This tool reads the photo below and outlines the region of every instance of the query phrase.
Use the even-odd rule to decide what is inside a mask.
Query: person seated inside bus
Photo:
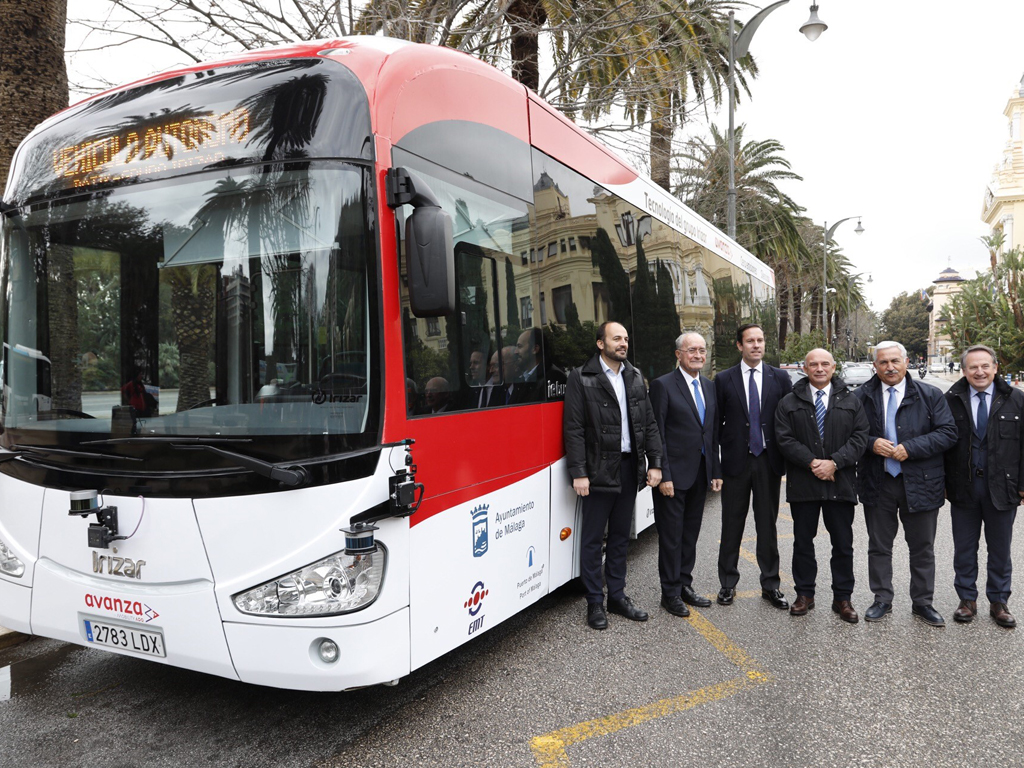
[[[536,326],[521,333],[515,347],[517,364],[521,373],[518,379],[519,385],[516,389],[515,402],[537,402],[546,400],[549,383],[565,384],[567,380],[565,372],[550,362],[551,358],[549,347],[541,329]]]
[[[442,377],[434,377],[427,381],[424,390],[425,407],[421,410],[421,414],[437,414],[454,410],[449,407],[450,403],[450,386],[448,381]]]
[[[470,389],[464,405],[465,409],[477,409],[489,407],[495,403],[491,401],[499,396],[500,376],[498,372],[498,353],[496,352],[489,356],[489,362],[485,367],[484,363],[488,360],[488,356],[480,350],[476,350],[471,353],[467,378]]]
[[[514,403],[519,372],[515,345],[502,347],[501,354],[502,365],[498,377],[501,383],[498,393],[492,400],[491,406],[500,406]]]
[[[413,378],[406,378],[406,390],[407,414],[413,414],[417,412],[418,400],[419,393],[417,384]]]

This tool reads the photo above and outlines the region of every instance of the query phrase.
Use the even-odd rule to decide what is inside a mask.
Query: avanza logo
[[[90,608],[109,612],[142,623],[149,623],[160,615],[148,605],[129,598],[124,599],[90,594],[85,594],[85,605]]]

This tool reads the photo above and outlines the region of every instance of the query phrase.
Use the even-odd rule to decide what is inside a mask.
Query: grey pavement
[[[740,597],[732,607],[711,606],[689,619],[675,618],[658,608],[657,540],[650,529],[630,549],[628,592],[653,615],[641,625],[613,615],[605,633],[586,628],[583,597],[569,585],[526,611],[389,688],[378,687],[342,694],[313,694],[262,688],[39,639],[0,652],[0,686],[6,671],[11,692],[5,702],[0,688],[0,765],[307,766],[629,766],[934,766],[1014,765],[1023,763],[1024,630],[1002,630],[983,614],[971,625],[953,625],[952,550],[948,510],[940,515],[936,604],[950,625],[940,630],[911,618],[906,546],[898,539],[894,557],[896,600],[893,614],[880,623],[845,625],[829,609],[827,533],[818,535],[819,606],[806,617],[794,618],[759,598],[756,565],[741,558]],[[712,596],[717,589],[716,563],[720,510],[713,496],[699,545],[695,588]],[[854,605],[862,612],[872,601],[866,585],[866,532],[858,509]],[[791,525],[784,505],[779,524],[783,571],[788,574],[792,552]],[[748,521],[746,550],[753,552],[753,525]],[[1023,562],[1020,538],[1013,547],[1017,563]]]

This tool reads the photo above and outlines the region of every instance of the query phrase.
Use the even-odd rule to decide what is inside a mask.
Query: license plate
[[[96,644],[151,656],[166,657],[162,632],[138,629],[91,619],[83,619],[86,639],[90,642]]]

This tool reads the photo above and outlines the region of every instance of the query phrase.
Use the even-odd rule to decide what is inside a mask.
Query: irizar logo
[[[134,560],[126,558],[107,556],[100,556],[94,551],[92,555],[94,573],[101,574],[105,572],[109,575],[119,576],[129,578],[141,579],[141,567],[146,564],[145,560]]]
[[[473,554],[474,557],[482,557],[488,550],[488,523],[489,505],[485,504],[481,504],[471,511],[472,524]]]

